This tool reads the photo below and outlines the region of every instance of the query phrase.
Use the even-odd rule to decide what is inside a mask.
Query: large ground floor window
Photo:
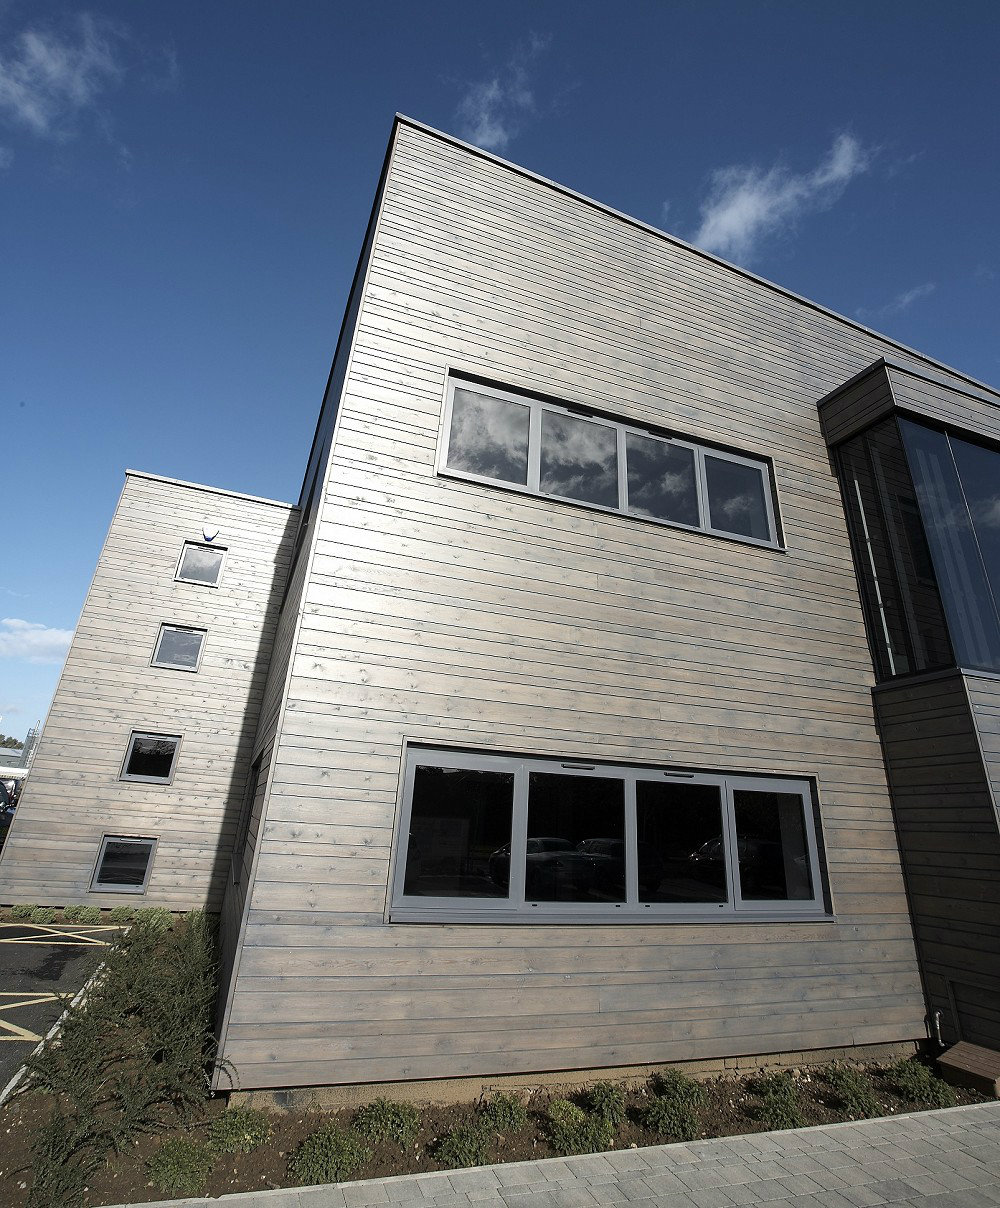
[[[812,783],[807,780],[709,773],[411,748],[406,760],[391,907],[393,919],[417,921],[448,916],[467,920],[556,921],[654,920],[732,915],[757,918],[825,915]]]

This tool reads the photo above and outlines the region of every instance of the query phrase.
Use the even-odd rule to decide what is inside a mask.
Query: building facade
[[[0,870],[2,900],[111,901],[101,868],[153,905],[222,905],[225,986],[220,1012],[221,1053],[244,1089],[587,1069],[918,1041],[938,1022],[944,1036],[999,1045],[997,646],[991,646],[1000,575],[989,519],[1000,429],[997,394],[851,322],[596,203],[406,119],[396,120],[296,510],[230,496],[217,523],[147,507],[145,497],[206,490],[131,477],[108,541],[139,540],[128,604],[104,587],[106,549]],[[225,526],[240,527],[248,583],[235,594],[256,653],[189,741],[213,634],[202,607],[213,588],[177,580],[186,541],[202,578],[242,547]],[[72,769],[73,745],[100,732],[107,735],[101,767]],[[197,637],[161,628],[209,629],[200,665],[150,667],[150,641],[183,664],[197,659]],[[202,786],[203,816],[177,815],[187,775]],[[50,838],[56,807],[89,859]],[[79,737],[69,714],[85,700],[90,733]],[[968,462],[943,503],[942,471]]]

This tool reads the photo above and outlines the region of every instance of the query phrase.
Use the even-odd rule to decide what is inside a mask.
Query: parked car
[[[14,816],[15,808],[13,799],[4,782],[0,781],[0,848],[2,848]]]

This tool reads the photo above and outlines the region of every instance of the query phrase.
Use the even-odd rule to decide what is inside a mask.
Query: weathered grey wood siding
[[[290,506],[130,471],[58,686],[26,788],[0,862],[0,901],[117,905],[139,899],[88,891],[101,838],[104,833],[157,838],[158,844],[144,904],[180,909],[206,905],[219,908],[246,777],[297,512]],[[131,730],[183,735],[172,783],[166,786],[118,780]],[[149,666],[161,622],[208,628],[201,665],[197,673]],[[214,588],[173,579],[184,540],[201,541],[205,521],[219,529],[216,544],[228,548],[220,586]]]
[[[981,677],[968,678],[958,671],[909,682],[880,685],[875,697],[921,961],[931,1008],[942,1012],[942,1032],[948,1043],[961,1039],[986,1044],[984,1011],[976,1011],[976,1020],[965,1019],[961,1003],[983,991],[991,991],[993,1004],[992,1044],[1000,1043],[1000,842],[995,801],[984,768],[980,734],[987,738],[999,715],[997,681]]]
[[[265,822],[222,1050],[246,1088],[597,1066],[913,1038],[924,1034],[924,1009],[892,817],[870,694],[873,680],[842,508],[816,414],[816,401],[893,347],[887,341],[529,177],[406,124],[399,125],[340,414],[274,760]],[[404,739],[496,750],[817,776],[836,922],[619,926],[398,925],[384,918]],[[765,550],[435,476],[435,458],[446,376],[450,366],[774,459],[787,552]]]
[[[818,407],[822,431],[827,444],[832,447],[877,422],[893,411],[895,404],[887,366],[878,364],[862,374],[858,379],[837,390],[827,399],[819,402]]]

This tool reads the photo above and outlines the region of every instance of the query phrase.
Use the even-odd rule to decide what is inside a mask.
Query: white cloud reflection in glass
[[[678,524],[698,526],[699,520],[694,450],[629,432],[626,436],[629,510],[638,514]]]
[[[456,387],[453,400],[447,464],[448,468],[487,478],[523,485],[527,484],[529,411],[527,406],[462,389]]]
[[[617,435],[615,428],[547,410],[542,412],[542,431],[540,461],[540,492],[614,508],[618,508]]]

